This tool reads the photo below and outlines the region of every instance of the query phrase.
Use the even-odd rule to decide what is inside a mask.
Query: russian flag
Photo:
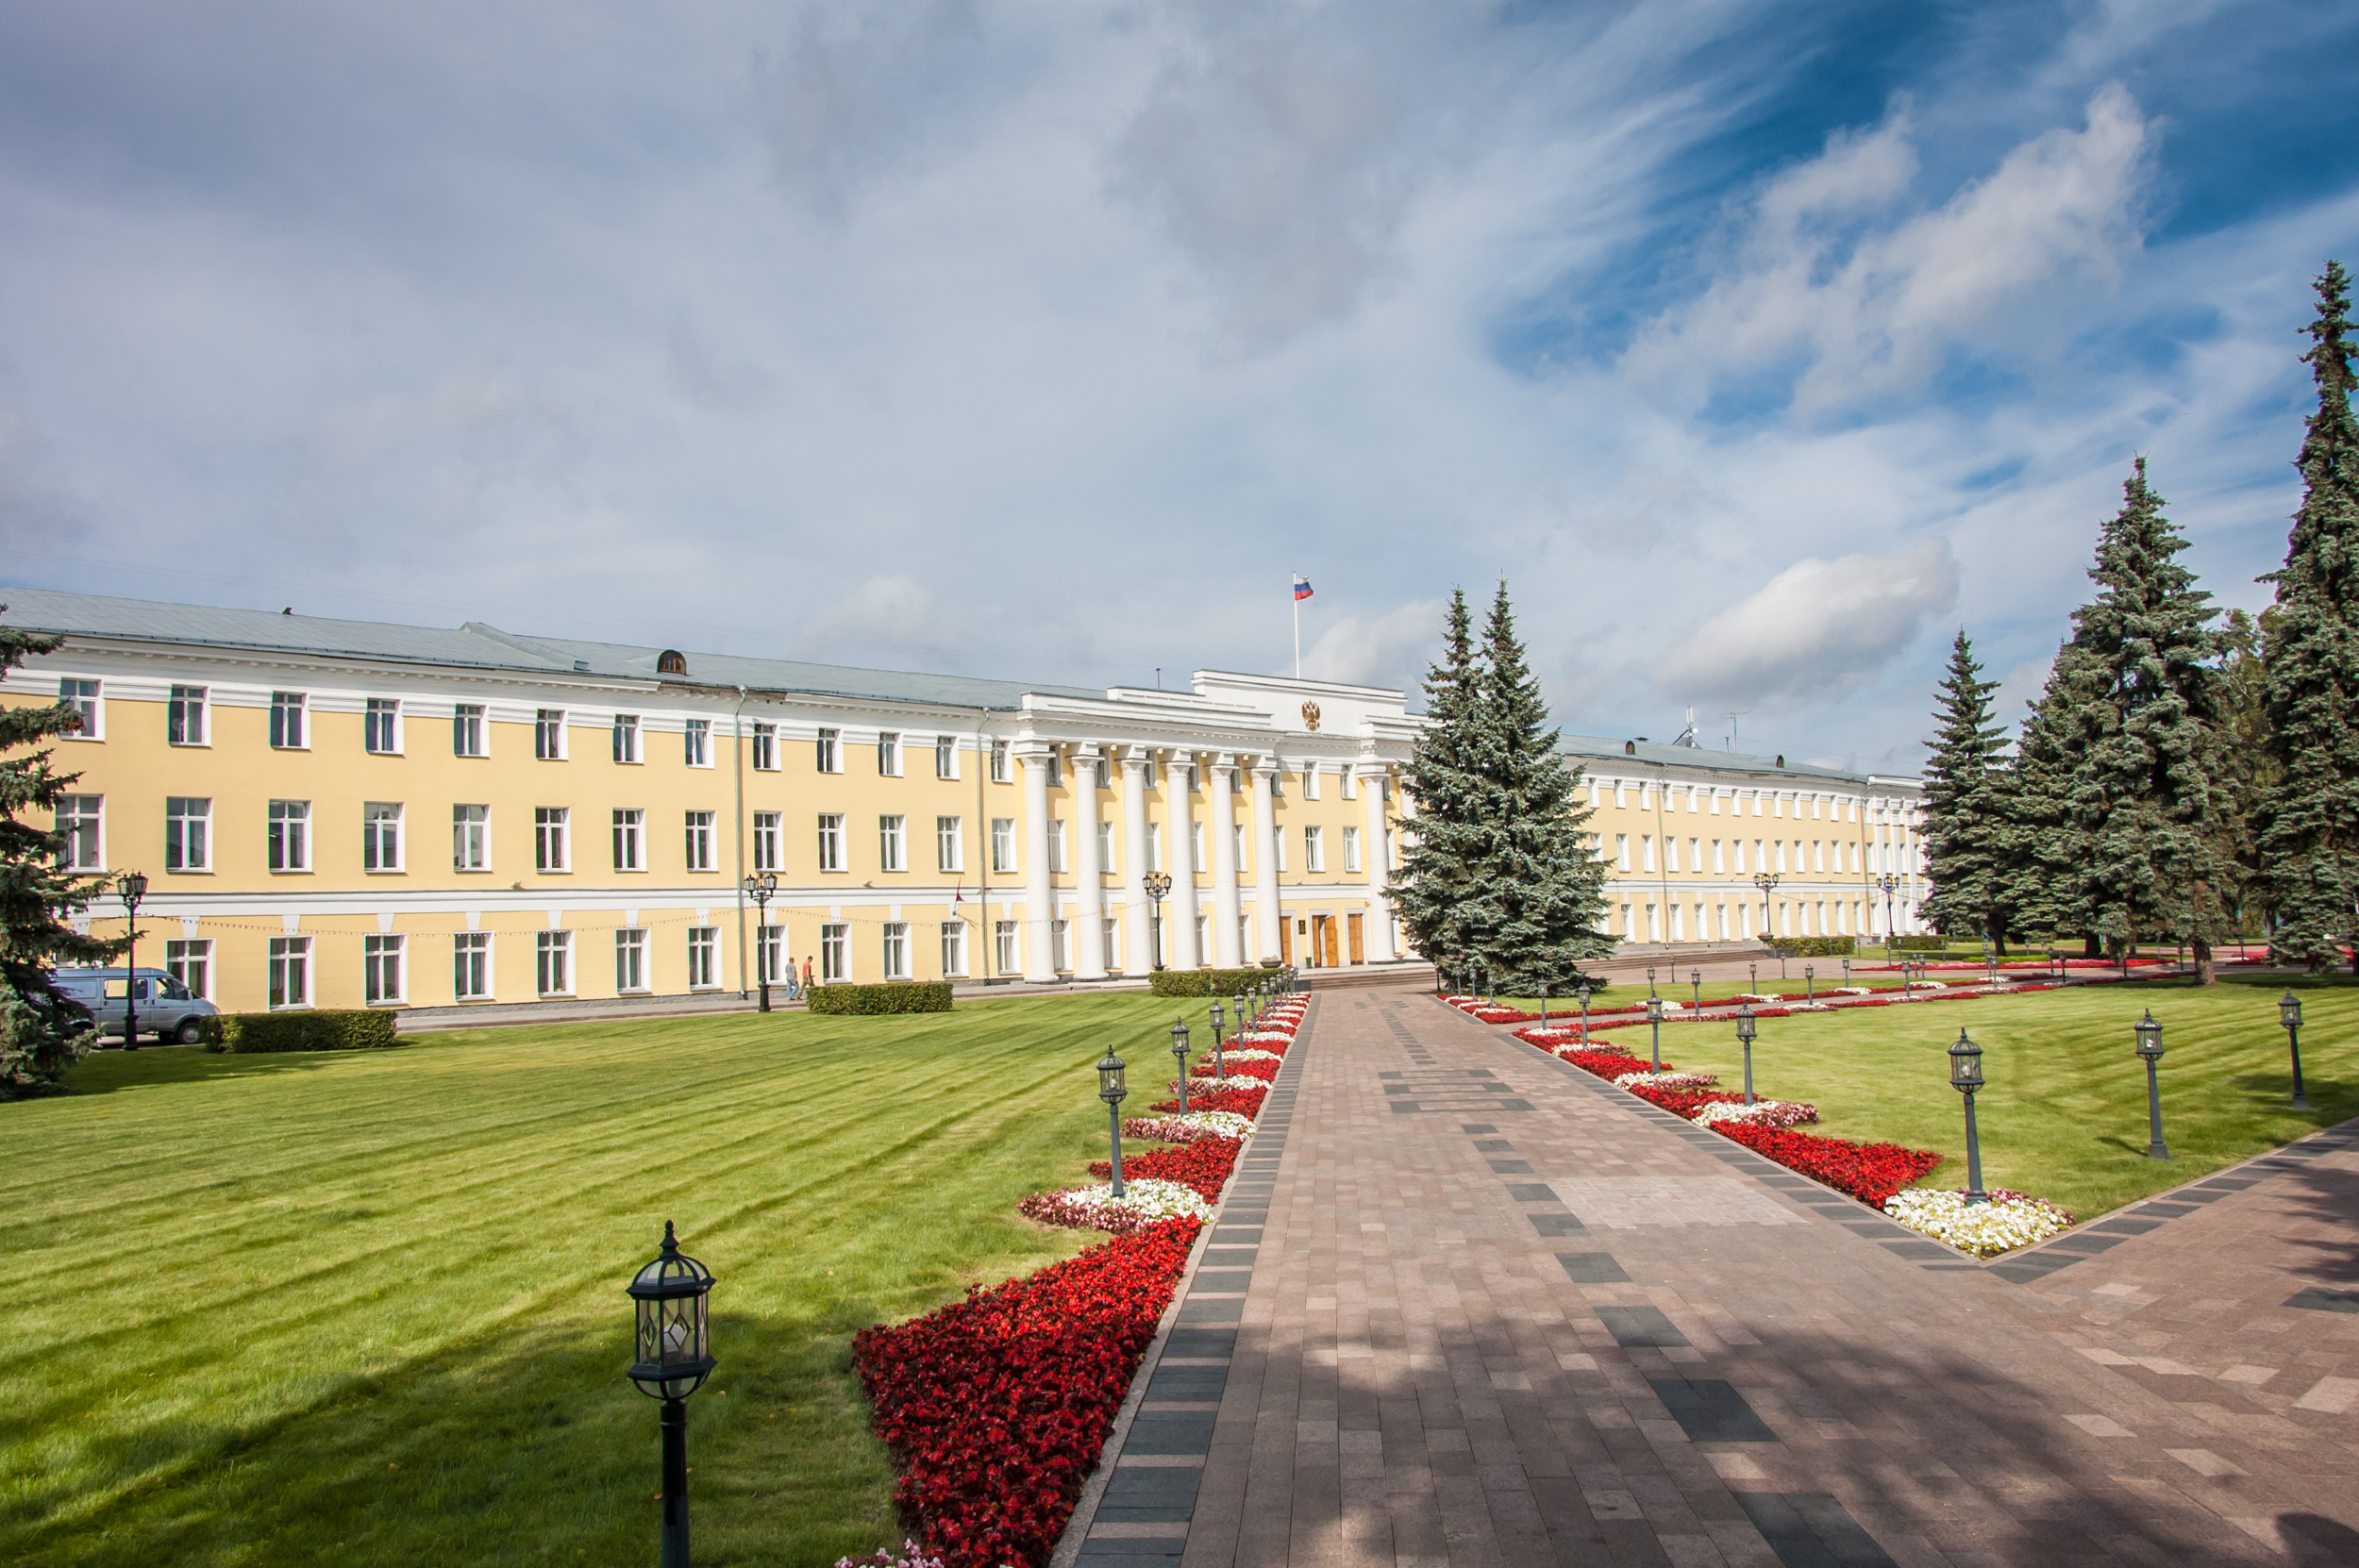
[[[1297,602],[1313,597],[1313,591],[1307,577],[1297,573],[1293,578],[1293,597]]]

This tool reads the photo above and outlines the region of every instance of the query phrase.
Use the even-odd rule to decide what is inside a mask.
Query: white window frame
[[[906,848],[906,816],[901,814],[881,814],[878,819],[879,872],[899,873],[908,870]]]
[[[751,766],[758,772],[778,771],[777,725],[757,720],[752,726],[751,742]]]
[[[611,727],[612,762],[622,765],[638,765],[642,764],[640,715],[617,712],[613,717]]]
[[[104,794],[70,793],[59,796],[52,823],[59,840],[56,859],[59,869],[71,872],[97,872],[107,866],[104,826]]]
[[[570,874],[570,808],[536,807],[534,810],[535,841],[535,868],[537,872],[548,874]]]
[[[495,977],[494,968],[494,943],[492,932],[462,931],[453,934],[453,996],[456,1001],[485,1000],[494,995]]]
[[[1146,870],[1150,873],[1161,873],[1166,870],[1163,826],[1162,821],[1150,819],[1145,825],[1147,863]]]
[[[962,842],[962,818],[952,815],[938,815],[936,819],[937,871],[947,873],[963,873]]]
[[[940,924],[941,956],[941,973],[945,978],[964,977],[967,974],[967,922],[953,918]]]
[[[1304,827],[1305,847],[1305,874],[1324,873],[1326,869],[1322,827],[1313,824]]]
[[[684,870],[693,873],[710,873],[715,869],[714,843],[715,811],[690,809],[684,812],[683,828]]]
[[[169,873],[210,873],[210,845],[211,797],[166,797],[165,870]]]
[[[617,994],[639,994],[651,990],[648,958],[648,929],[641,926],[619,927],[615,933],[615,975]]]
[[[1344,870],[1346,874],[1358,874],[1364,870],[1359,827],[1347,824],[1342,830],[1344,859]]]
[[[74,708],[83,718],[80,729],[60,733],[59,739],[74,741],[99,742],[104,741],[105,705],[100,680],[81,677],[60,677],[59,703]]]
[[[1304,763],[1301,772],[1302,797],[1306,800],[1315,800],[1320,799],[1319,772],[1315,764]]]
[[[488,873],[493,868],[490,805],[475,803],[453,803],[454,871],[458,873]]]
[[[991,818],[991,869],[994,874],[1014,874],[1017,870],[1016,825],[1014,818]]]
[[[756,927],[755,952],[758,982],[778,985],[784,983],[784,976],[792,970],[792,960],[787,952],[786,926],[781,924],[762,924]]]
[[[684,763],[691,768],[709,768],[712,766],[710,720],[691,718],[684,721],[682,733]]]
[[[1204,823],[1192,821],[1188,824],[1190,842],[1191,873],[1202,875],[1207,871]]]
[[[275,874],[309,873],[311,869],[310,845],[310,801],[274,799],[267,803],[266,836],[266,869]]]
[[[197,747],[209,746],[209,688],[202,686],[175,684],[169,687],[167,713],[167,741],[169,745]]]
[[[631,808],[612,809],[611,825],[613,869],[616,873],[644,874],[648,870],[645,841],[644,809]]]
[[[993,740],[990,744],[989,778],[991,782],[1004,784],[1012,782],[1012,769],[1009,743],[1004,740]]]
[[[393,933],[369,933],[362,937],[362,998],[365,1005],[396,1005],[407,1001],[406,936]]]
[[[567,726],[565,710],[560,709],[537,709],[535,712],[535,758],[539,760],[567,760]]]
[[[1047,821],[1046,837],[1049,875],[1062,875],[1067,869],[1065,848],[1065,821],[1053,818]]]
[[[840,813],[819,813],[817,819],[818,870],[822,873],[843,873],[846,871],[844,850],[844,815]]]
[[[688,989],[693,992],[721,990],[719,926],[701,926],[687,927]]]
[[[401,705],[398,699],[368,698],[363,703],[363,734],[364,753],[371,755],[399,755],[402,750]]]
[[[562,997],[574,994],[572,930],[550,928],[536,932],[535,954],[536,995],[542,997]]]
[[[270,697],[268,737],[271,749],[309,750],[308,692],[273,691]]]
[[[849,925],[841,921],[822,924],[820,938],[821,983],[845,983],[851,979],[850,961]]]
[[[283,936],[268,940],[268,983],[266,992],[268,1010],[299,1010],[311,1006],[311,973],[312,939],[309,936]]]
[[[1340,771],[1339,792],[1341,798],[1347,800],[1357,799],[1359,794],[1358,786],[1358,776],[1355,770],[1349,767],[1345,767]]]
[[[753,868],[756,872],[777,872],[782,870],[783,813],[778,811],[757,811],[752,814],[751,831]]]
[[[1053,972],[1062,974],[1070,973],[1074,968],[1072,953],[1072,937],[1071,921],[1058,917],[1050,921],[1050,938]]]
[[[936,776],[938,779],[956,780],[960,776],[958,742],[956,736],[937,735],[935,744],[935,757]]]
[[[165,972],[192,995],[201,999],[211,1000],[209,986],[213,942],[211,939],[168,939],[165,943]]]
[[[883,978],[889,980],[911,978],[910,925],[903,921],[889,921],[882,924],[880,929],[880,959]]]
[[[399,802],[363,802],[363,873],[380,875],[398,874],[406,871],[406,839],[404,804]]]
[[[1113,822],[1109,819],[1099,819],[1095,823],[1097,838],[1099,867],[1102,874],[1119,876],[1121,872]]]
[[[1273,826],[1271,845],[1274,860],[1273,870],[1282,874],[1288,871],[1286,848],[1287,841],[1282,826]]]
[[[832,727],[822,727],[817,730],[815,740],[815,756],[816,771],[822,774],[838,774],[842,772],[841,731]]]
[[[998,973],[1004,976],[1020,975],[1022,971],[1020,921],[1001,920],[995,923],[993,935],[995,965]]]
[[[455,704],[453,709],[453,757],[480,759],[488,757],[488,717],[485,706],[477,704]]]
[[[903,776],[902,751],[899,733],[879,731],[877,742],[878,772],[879,776],[898,777]]]

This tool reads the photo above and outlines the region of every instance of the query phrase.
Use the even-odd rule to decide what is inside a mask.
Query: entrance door
[[[1322,948],[1326,966],[1331,968],[1339,965],[1338,946],[1338,923],[1332,916],[1321,917],[1323,931]]]
[[[1350,913],[1346,916],[1348,960],[1349,964],[1358,965],[1365,963],[1364,942],[1364,916],[1359,913]]]
[[[1293,963],[1293,936],[1297,921],[1290,917],[1281,917],[1278,924],[1281,961],[1288,964]]]

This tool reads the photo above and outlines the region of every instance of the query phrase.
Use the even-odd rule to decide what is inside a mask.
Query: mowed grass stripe
[[[1104,1118],[1087,1068],[1111,1039],[1151,1078],[1174,1005],[1137,997],[988,1005],[929,1020],[764,1020],[750,1028],[489,1031],[298,1072],[182,1073],[163,1052],[92,1064],[117,1092],[23,1108],[41,1116],[0,1121],[0,1143],[42,1196],[29,1218],[51,1241],[38,1267],[54,1288],[21,1292],[5,1309],[21,1343],[58,1343],[67,1353],[0,1376],[0,1554],[36,1562],[537,1561],[643,1556],[651,1526],[652,1410],[617,1377],[628,1345],[623,1282],[669,1212],[716,1270],[723,1372],[694,1406],[700,1559],[824,1563],[890,1538],[889,1476],[845,1362],[849,1333],[1076,1250],[1088,1237],[1035,1230],[1011,1213],[1022,1193],[1075,1179],[1103,1146]],[[71,1168],[91,1184],[85,1198],[53,1176]]]

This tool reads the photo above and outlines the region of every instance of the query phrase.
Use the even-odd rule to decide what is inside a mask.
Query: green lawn
[[[1134,1109],[1155,1095],[1176,1007],[1200,1026],[1204,1004],[1125,996],[997,1001],[918,1018],[824,1019],[795,1014],[468,1031],[375,1054],[227,1058],[177,1049],[94,1057],[78,1071],[76,1096],[0,1107],[0,1145],[14,1197],[0,1415],[0,1562],[45,1564],[616,1563],[650,1560],[656,1547],[657,1408],[620,1376],[631,1349],[626,1283],[670,1219],[720,1281],[712,1295],[718,1373],[689,1407],[696,1556],[709,1564],[826,1563],[897,1537],[888,1467],[848,1370],[848,1336],[1077,1251],[1090,1237],[1034,1228],[1012,1212],[1024,1193],[1080,1178],[1106,1134],[1091,1064],[1111,1042],[1134,1064]]]
[[[1963,1026],[1983,1047],[1987,1087],[1977,1096],[1984,1180],[2060,1202],[2084,1220],[2359,1114],[2359,992],[2332,986],[2304,988],[2303,1065],[2312,1111],[2289,1110],[2290,1061],[2274,1003],[2284,980],[2199,988],[2174,979],[1950,1003],[1921,1003],[1762,1021],[1753,1057],[1757,1093],[1817,1104],[1824,1121],[1813,1130],[1858,1140],[1889,1140],[1951,1156],[1926,1183],[1962,1188],[1966,1177],[1962,1097],[1948,1086],[1948,1049]],[[1742,1058],[1730,1022],[1719,1019],[1664,1027],[1663,1055],[1682,1068],[1717,1071],[1725,1088],[1742,1088]],[[2148,1007],[2166,1026],[2160,1073],[2168,1161],[2149,1160],[2145,1074],[2131,1028]],[[1648,1036],[1643,1026],[1600,1037],[1646,1057]]]

